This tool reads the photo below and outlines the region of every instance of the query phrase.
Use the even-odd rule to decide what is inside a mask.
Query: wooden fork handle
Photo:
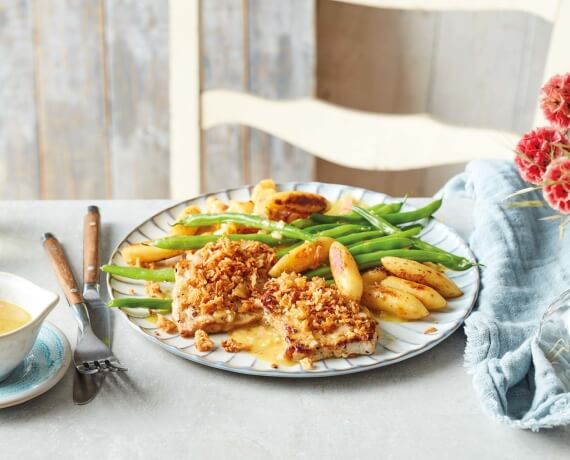
[[[83,299],[69,264],[62,246],[54,235],[50,233],[45,233],[43,236],[43,246],[52,264],[52,266],[56,274],[60,285],[69,303],[74,304],[82,303]]]
[[[83,278],[84,284],[97,284],[99,281],[99,267],[100,263],[99,256],[100,224],[100,214],[97,206],[89,206],[88,211],[84,219],[83,262]]]

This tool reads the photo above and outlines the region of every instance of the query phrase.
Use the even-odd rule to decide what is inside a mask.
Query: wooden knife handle
[[[60,285],[69,303],[72,304],[82,303],[83,299],[69,264],[62,246],[54,235],[50,233],[45,233],[43,236],[43,246],[51,262],[58,279]]]
[[[99,267],[100,263],[99,256],[100,224],[100,214],[97,206],[89,206],[88,211],[84,219],[83,263],[83,280],[85,284],[91,283],[90,284],[99,282]]]

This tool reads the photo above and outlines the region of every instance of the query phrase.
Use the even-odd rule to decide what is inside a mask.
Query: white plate
[[[42,326],[31,351],[20,365],[12,372],[8,378],[0,383],[0,409],[24,403],[46,392],[59,382],[65,374],[71,362],[71,349],[68,341],[64,334],[53,324],[45,322]]]
[[[218,347],[213,352],[203,353],[196,351],[193,339],[185,339],[176,334],[168,334],[146,319],[148,312],[134,309],[123,309],[123,316],[135,330],[160,347],[183,358],[209,366],[233,372],[263,376],[300,378],[332,376],[364,371],[396,363],[425,352],[451,335],[462,323],[472,310],[479,288],[479,275],[477,267],[463,272],[447,272],[464,292],[462,297],[449,301],[449,307],[441,312],[432,313],[422,321],[408,322],[380,322],[380,338],[374,354],[346,359],[329,359],[317,362],[313,370],[306,371],[299,365],[274,369],[266,363],[245,352],[231,354]],[[245,201],[250,199],[252,187],[243,187],[200,196],[170,207],[149,218],[128,234],[111,255],[109,264],[126,265],[120,254],[120,249],[129,244],[165,236],[176,217],[186,206],[193,204],[205,208],[206,199],[213,195],[228,203],[230,199]],[[333,202],[346,193],[368,205],[395,200],[384,194],[348,186],[312,182],[308,183],[287,183],[279,186],[279,190],[297,190],[320,193]],[[474,256],[464,241],[451,228],[433,219],[420,234],[423,240],[455,254],[474,260]],[[144,296],[144,282],[108,275],[107,282],[111,298],[135,296]],[[219,344],[228,334],[217,334],[212,337]],[[430,328],[435,328],[434,333],[425,333]],[[405,205],[403,210],[412,210],[411,206]]]

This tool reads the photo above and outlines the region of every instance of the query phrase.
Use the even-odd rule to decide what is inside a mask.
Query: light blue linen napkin
[[[505,198],[510,194],[528,186],[519,177],[512,162],[484,160],[471,162],[463,173],[453,178],[437,195],[464,197],[474,199],[474,230],[470,238],[470,246],[481,264],[481,286],[477,310],[464,322],[467,341],[464,364],[473,375],[473,382],[485,411],[498,420],[515,427],[536,430],[570,423],[570,397],[556,376],[553,369],[536,342],[536,332],[543,312],[558,295],[570,288],[570,233],[560,240],[558,223],[538,220],[554,213],[550,208],[507,208]],[[537,193],[523,195],[522,199],[542,199]]]

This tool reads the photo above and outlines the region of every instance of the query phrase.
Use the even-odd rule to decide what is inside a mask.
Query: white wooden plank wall
[[[168,8],[163,0],[0,0],[0,199],[142,198],[168,197],[168,162]]]
[[[399,113],[428,111],[452,123],[525,131],[531,127],[551,26],[542,19],[518,12],[452,12],[430,13],[383,10],[323,0],[208,0],[202,2],[202,87],[246,90],[270,98],[301,97],[317,93],[322,99],[363,110]],[[0,199],[67,198],[156,198],[168,196],[168,8],[164,0],[0,0]],[[270,175],[279,180],[317,179],[361,185],[395,194],[430,194],[463,165],[397,173],[365,172],[343,168],[310,158],[306,153],[258,131],[233,126],[216,128],[205,132],[203,159],[204,188],[211,190],[248,183]],[[421,139],[416,153],[421,155]]]
[[[41,197],[49,199],[86,196],[97,198],[108,196],[110,178],[107,173],[106,163],[108,159],[106,132],[108,114],[105,109],[105,77],[103,71],[104,58],[100,48],[104,39],[101,25],[103,13],[100,2],[76,0],[34,1],[34,21],[35,55],[38,151],[41,169]]]
[[[0,0],[0,170],[0,199],[31,199],[39,196],[40,184],[39,163],[36,139],[36,109],[34,95],[34,54],[32,26],[32,0],[24,0],[17,2],[10,0]]]
[[[168,40],[168,9],[163,2],[155,0],[106,0],[105,5],[106,52],[107,56],[109,112],[110,117],[109,134],[111,155],[112,197],[124,199],[166,197],[169,192],[169,111],[168,85],[169,79]]]
[[[232,89],[241,91],[247,89],[247,44],[244,34],[248,22],[243,0],[209,0],[202,2],[201,20],[202,24],[202,86],[204,90],[219,88]],[[212,128],[204,132],[203,151],[203,176],[204,188],[211,191],[229,187],[234,187],[247,183],[246,168],[248,151],[247,136],[247,128],[225,125]]]

